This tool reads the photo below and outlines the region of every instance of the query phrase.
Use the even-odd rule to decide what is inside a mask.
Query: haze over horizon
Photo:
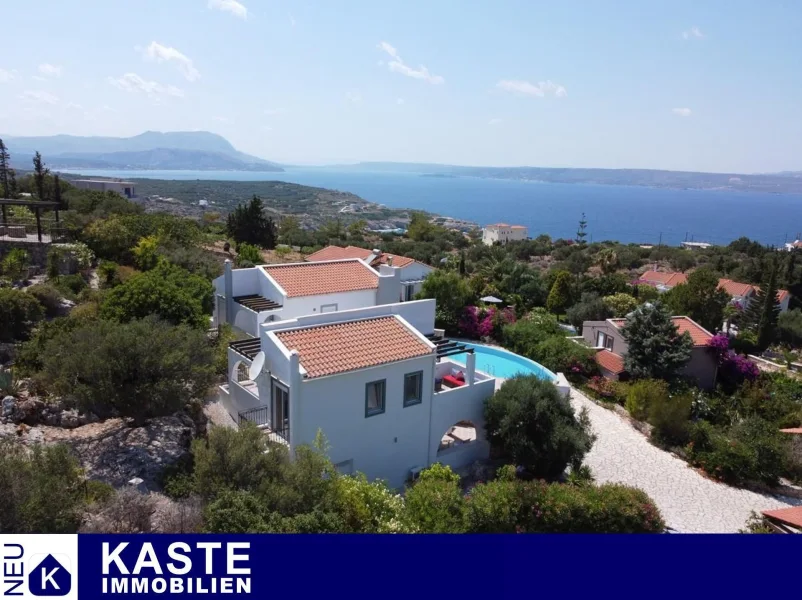
[[[133,3],[41,0],[35,12],[17,0],[4,7],[4,43],[9,50],[0,59],[0,132],[14,136],[69,135],[133,136],[146,131],[208,130],[226,137],[238,150],[284,164],[309,165],[379,162],[439,163],[448,165],[658,169],[737,173],[802,171],[802,84],[798,78],[802,5],[766,6],[736,0],[725,11],[686,0],[656,6],[625,0],[603,6],[589,1],[572,4],[503,0],[487,6],[467,6],[455,0],[434,3],[412,0],[402,6],[355,0],[346,7],[334,3],[245,0],[143,0]]]

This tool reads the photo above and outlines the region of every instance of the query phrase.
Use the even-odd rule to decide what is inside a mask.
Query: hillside
[[[66,167],[199,170],[253,170],[279,172],[283,170],[279,165],[239,151],[225,138],[210,132],[162,132],[149,131],[129,138],[111,137],[86,137],[63,135],[36,137],[2,136],[12,156],[12,164],[26,166],[35,152],[39,150],[50,166],[58,168]]]

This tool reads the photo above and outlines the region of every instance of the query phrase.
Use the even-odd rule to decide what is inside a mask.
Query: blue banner
[[[441,536],[419,535],[79,535],[78,597],[82,599],[152,597],[173,594],[210,598],[249,595],[257,598],[336,595],[351,598],[447,599],[469,597],[533,597],[544,593],[576,595],[610,592],[617,595],[684,596],[765,593],[773,575],[797,573],[802,555],[802,536],[785,535],[703,536],[661,535],[597,535]]]

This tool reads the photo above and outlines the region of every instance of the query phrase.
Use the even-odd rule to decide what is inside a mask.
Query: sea
[[[500,222],[527,226],[532,237],[545,233],[555,238],[574,238],[583,213],[587,222],[588,239],[593,241],[616,240],[625,243],[678,245],[684,240],[724,245],[742,236],[767,244],[778,246],[802,237],[802,195],[714,190],[670,189],[629,186],[548,183],[469,177],[435,177],[420,173],[377,172],[343,168],[311,168],[303,167],[276,172],[128,170],[62,170],[90,176],[186,180],[281,181],[351,192],[369,201],[395,208],[421,209],[441,215],[475,222],[481,225]]]

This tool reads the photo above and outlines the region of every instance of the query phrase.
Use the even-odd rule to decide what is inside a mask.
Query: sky
[[[206,130],[221,134],[241,150],[269,160],[293,164],[325,164],[364,161],[428,162],[467,165],[624,168],[644,168],[747,173],[802,169],[802,1],[646,0],[403,0],[38,0],[35,11],[23,0],[3,0],[3,52],[0,56],[0,133],[8,135],[51,135],[55,134],[129,136],[146,131]]]

